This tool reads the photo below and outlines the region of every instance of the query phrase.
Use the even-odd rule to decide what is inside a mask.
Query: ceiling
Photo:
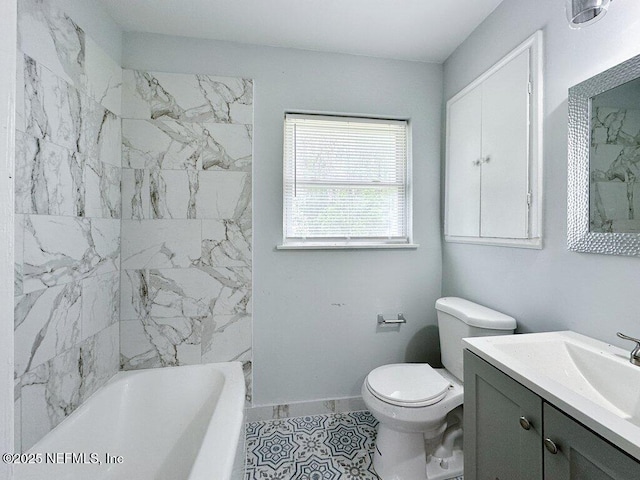
[[[125,31],[156,33],[264,45],[437,63],[443,62],[455,49],[503,0],[99,0]]]

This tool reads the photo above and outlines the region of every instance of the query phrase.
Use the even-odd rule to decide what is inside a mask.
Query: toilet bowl
[[[362,385],[362,396],[365,404],[379,423],[373,460],[374,469],[382,480],[441,480],[453,478],[463,474],[463,463],[461,443],[462,431],[461,405],[463,404],[462,365],[462,338],[476,336],[500,335],[513,333],[517,324],[513,318],[496,311],[457,297],[446,297],[436,301],[443,364],[445,368],[434,369],[428,364],[393,364],[380,366],[370,372]]]
[[[373,463],[376,471],[382,479],[418,479],[425,478],[426,461],[425,440],[442,437],[447,427],[447,415],[463,403],[463,388],[461,382],[444,369],[433,369],[429,364],[395,364],[378,367],[369,374],[362,387],[362,396],[367,407],[379,422]],[[451,471],[455,470],[455,466],[451,465]]]

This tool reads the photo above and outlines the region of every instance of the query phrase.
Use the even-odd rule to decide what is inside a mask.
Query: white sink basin
[[[640,367],[629,363],[629,353],[633,345],[627,351],[573,332],[567,331],[507,336],[470,338],[463,341],[464,346],[572,416],[634,456],[640,459]]]

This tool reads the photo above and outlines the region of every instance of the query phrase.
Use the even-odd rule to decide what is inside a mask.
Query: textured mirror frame
[[[589,213],[590,203],[590,170],[589,165],[591,137],[591,123],[590,100],[595,96],[640,77],[640,54],[591,78],[569,89],[568,105],[569,109],[568,158],[568,222],[567,241],[569,250],[580,252],[606,254],[640,256],[640,234],[632,233],[596,233],[590,231],[590,217]]]

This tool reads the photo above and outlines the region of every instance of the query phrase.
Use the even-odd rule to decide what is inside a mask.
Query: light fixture
[[[568,21],[571,28],[578,29],[596,22],[601,19],[605,15],[612,0],[566,0],[566,12]]]

